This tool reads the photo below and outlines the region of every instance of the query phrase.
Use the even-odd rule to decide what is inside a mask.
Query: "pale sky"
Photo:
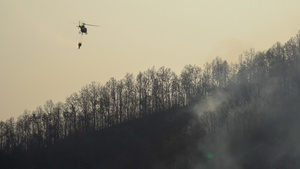
[[[79,90],[85,85],[95,81],[104,84],[113,76],[118,80],[123,78],[127,72],[136,75],[140,71],[144,71],[154,66],[158,68],[162,66],[170,68],[179,75],[184,66],[188,64],[195,64],[202,67],[206,62],[210,62],[217,56],[234,63],[243,52],[253,47],[256,51],[265,51],[278,41],[284,43],[300,31],[300,0],[294,0],[104,0],[6,0],[0,0],[0,25],[1,29],[0,52],[0,120],[5,120],[11,117],[17,117],[23,113],[25,109],[34,110],[39,106],[43,106],[46,101],[52,99],[55,103],[59,101],[65,102],[66,97]],[[91,24],[100,25],[100,27],[88,27],[88,34],[82,37],[82,47],[78,51],[77,44],[81,38],[77,24],[79,20]]]

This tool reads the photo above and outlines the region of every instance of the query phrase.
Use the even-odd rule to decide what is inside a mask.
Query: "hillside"
[[[189,106],[171,110],[158,114],[154,114],[144,118],[135,120],[115,126],[107,128],[95,133],[84,136],[79,136],[57,144],[53,146],[41,149],[33,149],[30,151],[19,154],[15,152],[13,160],[5,159],[0,163],[19,168],[106,168],[155,168],[162,164],[166,165],[171,164],[177,159],[180,154],[183,158],[189,151],[191,140],[188,140],[186,131],[190,121],[197,116],[192,114]]]
[[[213,110],[206,112],[198,111],[198,106],[202,106],[220,97],[219,93],[213,98],[206,102],[184,107],[174,109],[104,129],[98,132],[83,136],[78,136],[49,147],[41,149],[31,149],[30,151],[21,153],[17,151],[12,154],[12,158],[2,158],[1,164],[17,168],[91,168],[105,168],[109,169],[122,168],[159,168],[163,169],[168,168],[243,168],[247,169],[258,168],[268,168],[272,169],[287,168],[299,168],[299,143],[300,135],[298,131],[300,116],[299,112],[300,108],[298,104],[299,100],[285,98],[283,99],[271,99],[269,104],[265,104],[259,103],[263,100],[254,100],[250,103],[246,105],[243,104],[239,106],[228,104],[236,98],[219,103],[219,108],[207,108]]]

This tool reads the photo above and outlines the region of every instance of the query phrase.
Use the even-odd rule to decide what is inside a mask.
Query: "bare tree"
[[[123,118],[122,120],[123,116],[123,111],[124,107],[123,106],[124,98],[123,94],[124,90],[124,84],[122,80],[121,80],[117,82],[117,100],[118,104],[116,112],[116,115],[117,123],[122,123],[123,121],[122,122]]]
[[[90,95],[89,100],[92,107],[91,110],[92,108],[93,124],[93,130],[96,130],[97,111],[98,109],[99,111],[100,97],[100,91],[101,85],[99,83],[93,82],[91,82],[93,83],[89,85],[89,89]]]
[[[135,116],[137,112],[136,110],[138,102],[137,96],[136,83],[135,85],[133,74],[128,74],[128,72],[125,76],[124,81],[124,91],[125,89],[124,98],[124,110],[126,121],[131,120],[133,116]]]
[[[73,93],[73,94],[69,96],[66,100],[66,106],[68,107],[68,111],[70,111],[69,116],[68,120],[69,119],[70,120],[69,123],[71,127],[70,128],[69,133],[74,134],[76,134],[77,130],[77,114],[79,111],[79,97],[77,93]]]

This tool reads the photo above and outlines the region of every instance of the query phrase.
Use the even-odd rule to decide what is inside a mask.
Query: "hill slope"
[[[158,114],[154,114],[144,118],[135,120],[99,131],[99,132],[85,136],[79,136],[51,147],[36,150],[32,150],[23,154],[16,154],[16,159],[11,160],[9,165],[13,165],[17,168],[89,168],[155,168],[162,164],[172,164],[181,153],[182,157],[189,152],[190,142],[185,136],[187,127],[192,119],[197,116],[191,113],[190,106],[171,110]],[[8,163],[8,161],[2,161],[2,164]]]

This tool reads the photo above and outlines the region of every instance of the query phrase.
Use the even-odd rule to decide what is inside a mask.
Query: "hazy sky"
[[[35,110],[37,106],[42,106],[48,100],[52,99],[55,103],[59,101],[65,102],[65,98],[71,94],[78,91],[85,85],[95,81],[105,84],[112,76],[118,80],[124,77],[127,72],[135,75],[140,71],[144,71],[153,66],[157,68],[164,66],[170,68],[179,75],[184,66],[188,64],[195,64],[201,66],[218,56],[229,61],[237,61],[238,55],[251,48],[260,51],[266,50],[278,41],[283,43],[297,34],[300,29],[300,0],[108,0],[104,1],[90,0],[0,0],[0,25],[1,29],[0,52],[0,120],[5,120],[11,117],[18,117],[25,109]],[[88,36],[84,35],[82,39],[76,24],[79,20],[92,24],[100,25],[102,27],[88,27]],[[81,40],[83,44],[81,49],[77,50],[77,43]]]

